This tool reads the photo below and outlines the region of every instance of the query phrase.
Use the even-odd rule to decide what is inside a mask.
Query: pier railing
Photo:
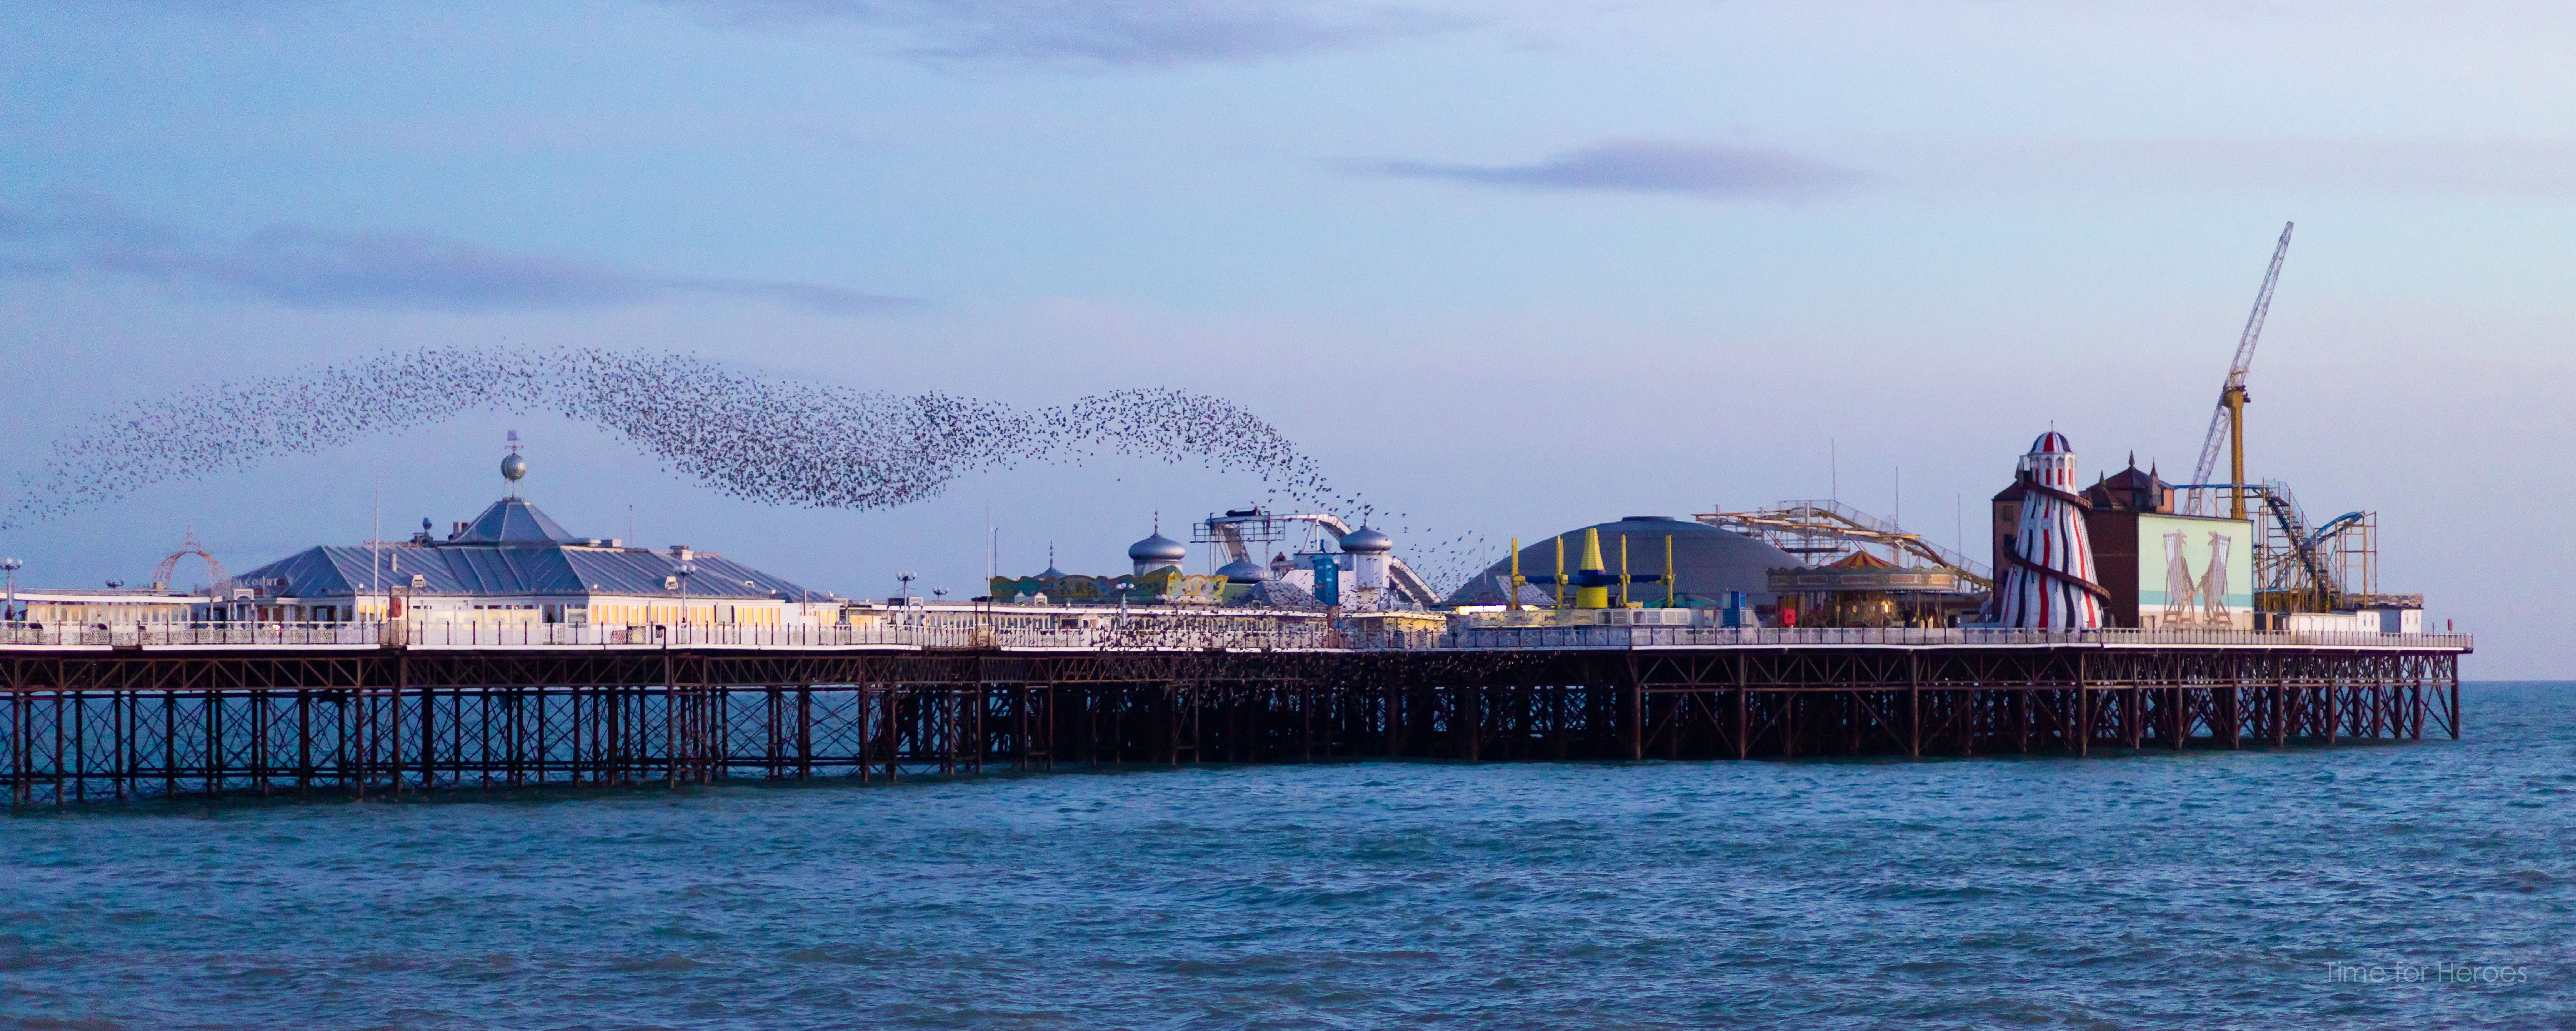
[[[2431,633],[2297,632],[2214,629],[2142,629],[2062,630],[1991,628],[1735,628],[1687,627],[1500,627],[1462,630],[1441,635],[1440,647],[1463,649],[1540,649],[1724,646],[1960,646],[1983,647],[2044,646],[2153,647],[2355,647],[2472,650],[2472,635]]]
[[[2211,629],[2115,629],[2084,631],[1966,628],[1476,627],[1451,631],[1352,630],[1311,617],[1286,619],[1225,615],[1121,614],[1058,621],[1063,625],[1033,626],[978,622],[970,612],[939,612],[862,625],[830,624],[753,625],[723,624],[615,625],[396,621],[288,624],[261,623],[98,625],[0,624],[0,648],[95,649],[364,649],[391,645],[424,649],[701,648],[785,650],[864,648],[895,649],[1002,649],[1044,651],[1283,650],[1423,651],[1428,650],[1549,650],[1707,647],[2094,647],[2115,648],[2280,647],[2472,650],[2469,634],[2270,631]]]

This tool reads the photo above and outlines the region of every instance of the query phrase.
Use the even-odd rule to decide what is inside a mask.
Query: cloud
[[[1677,194],[1724,200],[1800,200],[1841,192],[1864,180],[1860,174],[1782,152],[1750,147],[1689,145],[1650,141],[1618,141],[1563,153],[1530,165],[1482,165],[1405,161],[1376,162],[1358,169],[1371,174],[1445,180],[1475,185],[1516,188]]]
[[[0,206],[0,279],[90,273],[124,276],[181,288],[306,308],[473,311],[590,307],[625,304],[690,293],[753,298],[838,314],[881,311],[917,303],[906,299],[807,283],[656,275],[566,258],[510,254],[435,235],[403,232],[335,232],[294,225],[272,226],[231,241],[205,236],[137,217],[92,198],[63,194],[26,209]]]
[[[1387,6],[1357,6],[1323,0],[1299,3],[1270,0],[664,0],[686,4],[727,22],[773,29],[818,24],[842,24],[886,33],[897,52],[937,60],[1018,63],[1096,68],[1158,68],[1287,57],[1457,28],[1468,21],[1458,16]]]
[[[2035,184],[2144,190],[2194,190],[2443,194],[2560,197],[2576,193],[2576,139],[2431,139],[2300,137],[2255,137],[2061,141],[1978,141],[1937,148],[1918,159],[1928,178],[2015,191]]]

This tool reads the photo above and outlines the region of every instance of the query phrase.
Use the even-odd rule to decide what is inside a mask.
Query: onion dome
[[[1261,582],[1264,578],[1264,571],[1261,566],[1248,560],[1240,560],[1221,566],[1216,573],[1231,583],[1247,584]]]
[[[1392,551],[1392,541],[1389,535],[1364,526],[1338,539],[1342,551],[1354,553],[1383,553]]]
[[[2030,450],[2030,454],[2053,453],[2071,453],[2073,449],[2067,439],[2059,432],[2051,430],[2036,439]]]
[[[1189,553],[1186,545],[1157,533],[1135,543],[1128,550],[1129,559],[1136,561],[1166,561],[1176,563],[1186,561]]]

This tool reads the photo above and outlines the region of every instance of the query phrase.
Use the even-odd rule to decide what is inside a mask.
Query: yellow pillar
[[[1561,534],[1555,540],[1556,573],[1553,583],[1555,590],[1555,607],[1560,610],[1566,608],[1566,578],[1564,544]]]
[[[1597,528],[1586,528],[1579,572],[1602,573],[1606,572],[1599,541]],[[1609,592],[1606,586],[1577,586],[1575,606],[1580,609],[1606,609],[1609,603]]]
[[[2231,455],[2230,475],[2231,495],[2230,518],[2240,520],[2246,519],[2246,506],[2245,491],[2241,485],[2245,483],[2243,449],[2241,436],[2243,407],[2248,399],[2242,387],[2228,389],[2222,398],[2228,405]]]
[[[1673,536],[1668,534],[1665,538],[1666,559],[1663,578],[1666,588],[1668,608],[1675,607],[1677,591],[1674,563]]]
[[[1637,607],[1632,600],[1629,558],[1627,537],[1622,533],[1620,540],[1621,567],[1619,578],[1619,589],[1618,602],[1621,607],[1628,608]]]

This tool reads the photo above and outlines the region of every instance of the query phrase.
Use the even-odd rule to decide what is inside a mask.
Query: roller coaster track
[[[2307,596],[2319,611],[2329,611],[2343,590],[2336,580],[2325,550],[2334,536],[2346,527],[2367,517],[2365,512],[2349,512],[2312,530],[2287,483],[2276,480],[2245,484],[2212,483],[2175,486],[2177,490],[2240,489],[2257,500],[2289,545],[2286,560],[2265,553],[2281,549],[2267,548],[2263,539],[2256,540],[2258,571],[2258,591],[2283,592]]]

